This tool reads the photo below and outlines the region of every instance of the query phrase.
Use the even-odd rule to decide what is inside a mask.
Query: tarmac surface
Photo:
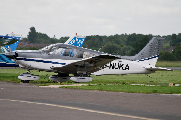
[[[38,87],[34,85],[31,85],[28,83],[23,84],[15,83],[0,82],[0,120],[10,120],[14,119],[23,120],[30,120],[34,119],[45,120],[51,119],[54,120],[59,119],[76,120],[80,120],[84,119],[89,120],[95,120],[99,119],[110,120],[110,119],[115,120],[126,119],[124,120],[142,119],[146,120],[153,119],[177,120],[181,120],[181,95],[149,94],[128,93],[110,92],[99,91],[79,90],[70,89],[54,88],[48,88]]]

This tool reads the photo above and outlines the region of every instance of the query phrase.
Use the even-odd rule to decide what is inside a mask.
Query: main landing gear
[[[58,73],[58,75],[53,75],[49,77],[50,80],[54,82],[64,82],[70,80],[70,78],[69,74]]]
[[[69,74],[58,73],[58,75],[53,75],[49,77],[50,80],[54,82],[65,82],[69,80],[73,80],[72,81],[77,83],[84,82],[88,82],[92,81],[93,78],[85,74],[81,74],[73,76],[74,77],[69,76]]]
[[[81,74],[81,75],[71,77],[70,79],[73,81],[78,83],[83,82],[88,82],[92,81],[93,78],[85,74]]]
[[[29,81],[35,80],[39,80],[40,76],[38,75],[34,75],[29,73],[31,72],[27,71],[27,73],[23,73],[18,76],[18,79],[22,80],[20,81],[24,83],[29,83]]]

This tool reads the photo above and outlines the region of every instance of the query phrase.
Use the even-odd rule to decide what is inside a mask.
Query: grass
[[[176,88],[176,86],[172,87],[168,86],[134,86],[127,84],[119,84],[113,85],[97,84],[99,85],[95,85],[81,86],[65,86],[60,88],[64,88],[78,89],[87,90],[95,90],[106,91],[119,92],[136,93],[147,93],[145,94],[152,93],[156,93],[173,94],[173,93],[177,94],[181,93],[181,86],[177,86]]]
[[[156,66],[157,67],[181,67],[181,61],[157,61]]]
[[[139,93],[162,93],[171,94],[175,93],[177,94],[181,94],[181,86],[176,87],[178,86],[169,87],[168,84],[170,83],[181,84],[181,70],[177,70],[173,71],[157,71],[156,73],[150,74],[148,76],[143,74],[139,74],[119,75],[110,75],[96,76],[92,76],[94,80],[88,83],[82,83],[84,84],[88,84],[88,86],[76,86],[62,87],[65,88],[77,89],[90,90],[94,90],[109,91],[120,92]],[[0,81],[12,82],[16,82],[19,83],[20,81],[17,76],[21,74],[22,73],[26,73],[26,70],[20,69],[0,69]],[[71,81],[69,81],[61,83],[53,83],[53,82],[49,80],[49,75],[50,76],[56,73],[53,73],[45,72],[31,71],[31,73],[36,75],[40,75],[40,80],[30,82],[31,84],[44,85],[54,85],[59,84],[57,85],[64,84],[76,84]],[[154,86],[134,86],[130,84],[137,84],[156,85]],[[158,85],[160,85],[162,86],[157,86]]]
[[[88,86],[71,86],[61,87],[64,88],[78,89],[87,90],[93,90],[108,91],[119,92],[138,93],[155,93],[174,94],[181,94],[181,86],[173,86],[171,87],[167,85],[170,83],[181,84],[181,70],[176,70],[178,71],[158,71],[155,73],[147,75],[149,76],[142,74],[132,74],[121,76],[123,75],[113,75],[95,76],[91,76],[93,77],[93,81],[88,84]],[[137,85],[135,86],[134,86],[130,84],[146,84],[142,86]],[[146,85],[156,85],[154,86],[144,86]]]
[[[18,76],[22,73],[26,73],[26,70],[22,69],[0,69],[0,81],[13,82],[19,83],[21,82],[18,78]],[[30,81],[30,83],[35,83],[40,84],[51,83],[49,84],[53,83],[53,82],[49,80],[49,76],[53,75],[54,74],[56,73],[45,72],[31,71],[31,74],[39,75],[40,77],[40,79],[36,81]]]

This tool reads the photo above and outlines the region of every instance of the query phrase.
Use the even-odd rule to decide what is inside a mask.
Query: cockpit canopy
[[[97,55],[93,52],[91,52],[84,50],[82,50],[77,48],[77,49],[73,47],[67,47],[62,45],[64,44],[52,44],[50,45],[45,47],[41,49],[39,49],[49,54],[59,55],[62,56],[66,56],[80,58],[86,58],[91,57]]]
[[[57,45],[56,44],[52,44],[50,45],[45,47],[39,50],[41,50],[47,52],[51,51],[54,46],[55,49]]]

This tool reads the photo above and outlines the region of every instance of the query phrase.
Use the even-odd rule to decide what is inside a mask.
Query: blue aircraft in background
[[[9,58],[5,56],[5,53],[10,51],[11,48],[12,51],[16,50],[17,47],[20,39],[21,39],[20,35],[15,34],[11,33],[11,34],[4,36],[5,35],[0,35],[0,67],[17,67],[19,66],[15,64],[14,60]]]

